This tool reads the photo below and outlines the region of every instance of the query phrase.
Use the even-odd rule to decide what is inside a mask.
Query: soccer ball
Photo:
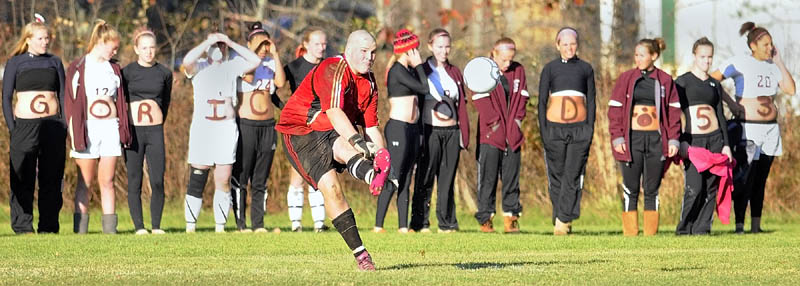
[[[466,85],[469,89],[476,93],[487,93],[493,90],[499,82],[499,78],[501,74],[498,65],[491,59],[487,57],[478,57],[469,61],[465,67],[464,72],[464,77]]]

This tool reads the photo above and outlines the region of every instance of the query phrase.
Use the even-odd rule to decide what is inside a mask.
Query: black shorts
[[[327,131],[314,131],[305,135],[293,135],[283,134],[284,147],[291,164],[298,172],[314,189],[318,189],[317,185],[322,176],[329,171],[333,169],[340,173],[346,169],[346,165],[338,162],[334,159],[333,147],[335,140],[340,136],[335,130]]]

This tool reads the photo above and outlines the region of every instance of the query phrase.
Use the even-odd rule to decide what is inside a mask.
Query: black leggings
[[[412,212],[410,227],[415,230],[429,227],[429,214],[434,178],[438,178],[437,193],[437,206],[436,210],[439,230],[453,230],[458,229],[456,214],[454,192],[454,181],[459,160],[460,146],[460,132],[458,126],[438,127],[427,125],[424,127],[422,153],[418,163],[415,181],[415,190],[413,195]]]
[[[164,136],[163,125],[155,125],[153,126],[135,126],[132,129],[132,142],[130,148],[125,149],[125,160],[127,169],[128,181],[128,194],[127,198],[131,216],[136,230],[144,229],[143,218],[143,212],[141,204],[141,194],[144,160],[147,159],[148,174],[152,193],[150,206],[152,229],[160,229],[161,216],[163,211],[165,194],[164,190],[165,154]]]
[[[236,222],[239,229],[246,228],[247,187],[249,182],[252,191],[251,196],[251,222],[253,228],[263,228],[267,190],[267,185],[276,146],[275,119],[263,120],[251,120],[241,118],[238,125],[240,137],[238,143],[236,157],[231,178],[232,186],[236,191],[232,192],[236,213]]]
[[[663,175],[663,171],[665,162],[662,150],[662,146],[660,134],[656,131],[637,131],[633,130],[631,135],[630,142],[631,162],[620,162],[619,164],[623,177],[623,185],[624,189],[623,198],[623,211],[636,211],[641,186],[644,190],[644,210],[658,210],[658,193]]]
[[[520,217],[522,211],[522,207],[520,201],[520,191],[519,180],[521,157],[521,147],[515,151],[511,151],[501,150],[494,146],[489,144],[480,144],[478,147],[478,188],[477,192],[478,198],[478,210],[474,216],[481,225],[491,219],[495,212],[496,206],[496,190],[499,176],[503,182],[502,192],[502,210],[512,216]]]
[[[35,119],[15,119],[16,126],[10,133],[10,186],[11,190],[10,203],[10,214],[12,230],[17,234],[33,232],[33,206],[35,185],[38,173],[39,190],[38,201],[39,216],[38,232],[42,232],[59,233],[59,214],[63,201],[61,192],[66,153],[65,148],[66,128],[63,122],[56,116]]]
[[[548,122],[549,127],[546,132],[546,136],[543,141],[548,178],[549,194],[553,209],[552,220],[558,219],[563,222],[570,222],[580,217],[580,207],[585,169],[593,134],[593,129],[591,125],[582,123],[564,124]]]
[[[695,165],[686,159],[684,162],[685,178],[685,190],[681,210],[681,217],[676,229],[676,234],[706,234],[710,233],[713,218],[713,214],[716,207],[716,196],[719,185],[719,176],[712,174],[708,171],[699,173]],[[720,153],[724,145],[724,139],[721,131],[718,130],[708,134],[689,134],[685,135],[682,141],[686,141],[692,146],[704,148],[714,153]]]
[[[732,195],[736,224],[744,223],[746,210],[749,202],[751,208],[750,215],[753,218],[760,218],[762,214],[764,196],[766,184],[774,157],[763,154],[759,154],[759,159],[748,163],[747,157],[746,148],[742,146],[736,146],[733,151],[734,157],[737,161],[737,166],[734,170],[734,188]]]
[[[398,219],[399,229],[408,227],[409,188],[411,181],[411,173],[416,162],[419,145],[419,125],[415,123],[408,123],[401,121],[391,119],[387,122],[384,132],[388,150],[392,158],[391,167],[389,178],[386,182],[377,202],[377,210],[375,224],[376,227],[383,227],[385,216],[389,206],[393,194],[397,191],[397,199]],[[397,181],[397,186],[391,181]]]

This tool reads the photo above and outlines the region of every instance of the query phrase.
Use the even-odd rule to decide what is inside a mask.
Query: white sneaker
[[[264,228],[258,228],[253,231],[255,233],[267,233],[268,231]]]
[[[153,234],[159,235],[164,234],[165,234],[167,233],[163,230],[159,229],[154,229],[150,232]]]
[[[186,228],[186,233],[195,233],[196,229],[196,224],[192,223],[187,223]]]
[[[215,232],[218,233],[225,233],[225,225],[223,224],[217,224],[215,228]]]
[[[301,226],[300,222],[292,222],[292,225],[291,230],[294,232],[302,232],[302,224]]]
[[[136,235],[145,235],[149,234],[148,230],[146,229],[140,229],[135,232]]]

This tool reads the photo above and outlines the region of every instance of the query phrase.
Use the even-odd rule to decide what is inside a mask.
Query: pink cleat
[[[360,271],[376,271],[375,266],[371,258],[371,257],[367,251],[363,251],[357,258],[356,256],[356,262],[358,263],[358,267]]]
[[[373,196],[378,196],[382,190],[388,176],[391,165],[391,160],[389,152],[386,148],[380,148],[376,153],[373,162],[373,166],[375,173],[375,175],[370,185],[370,190]]]

